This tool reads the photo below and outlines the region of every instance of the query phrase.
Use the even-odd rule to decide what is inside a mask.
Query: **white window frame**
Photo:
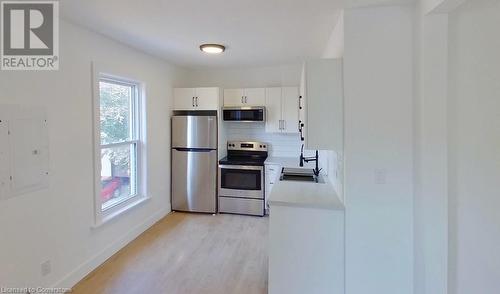
[[[145,84],[134,79],[107,73],[97,70],[94,64],[93,69],[93,90],[94,144],[94,209],[95,213],[94,226],[97,227],[118,216],[149,199],[147,192],[146,163],[147,161],[145,144],[146,135],[145,88]],[[100,81],[107,81],[113,83],[129,86],[133,86],[135,90],[132,108],[133,106],[132,132],[136,136],[128,141],[117,143],[101,145],[100,114]],[[118,202],[103,209],[101,197],[101,150],[105,148],[128,146],[136,145],[136,165],[135,170],[131,165],[131,171],[136,171],[136,185],[135,189],[136,193]]]

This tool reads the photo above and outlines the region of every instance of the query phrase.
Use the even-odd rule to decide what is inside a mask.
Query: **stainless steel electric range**
[[[264,189],[264,162],[268,155],[266,143],[256,142],[229,141],[227,144],[228,156],[219,161],[218,207],[220,213],[228,213],[249,215],[264,216],[265,212]]]

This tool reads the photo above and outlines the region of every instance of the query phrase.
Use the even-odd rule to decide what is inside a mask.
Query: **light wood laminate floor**
[[[161,220],[87,276],[74,287],[72,293],[81,294],[96,293],[162,293],[166,294],[205,293],[229,294],[242,293],[267,293],[268,257],[267,249],[268,237],[268,218],[232,215],[215,215],[191,214],[175,212]]]

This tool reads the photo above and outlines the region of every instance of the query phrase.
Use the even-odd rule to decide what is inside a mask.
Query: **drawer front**
[[[278,165],[266,165],[265,169],[266,171],[266,173],[279,173],[280,171],[280,166]]]
[[[280,166],[274,165],[267,165],[265,170],[266,174],[266,185],[271,184],[271,183],[274,184],[278,178],[280,174]]]
[[[219,212],[224,213],[242,214],[249,215],[264,216],[265,212],[264,211],[264,199],[251,199],[237,198],[223,197],[219,197]]]
[[[270,182],[275,182],[278,177],[278,173],[267,173],[266,176],[266,184],[268,184]]]

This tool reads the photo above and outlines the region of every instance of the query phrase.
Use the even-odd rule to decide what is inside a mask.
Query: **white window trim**
[[[136,79],[126,78],[126,74],[117,75],[108,73],[115,71],[109,70],[102,70],[92,62],[93,113],[94,168],[94,222],[93,227],[98,227],[150,199],[147,192],[148,183],[147,178],[146,118],[146,102],[145,83],[141,82]],[[101,190],[101,147],[102,149],[100,134],[100,98],[99,83],[101,79],[107,79],[128,84],[136,85],[136,91],[137,99],[135,99],[135,111],[139,117],[134,119],[137,138],[123,143],[107,144],[106,147],[113,147],[125,145],[129,145],[135,143],[137,147],[137,181],[136,194],[102,211]]]

